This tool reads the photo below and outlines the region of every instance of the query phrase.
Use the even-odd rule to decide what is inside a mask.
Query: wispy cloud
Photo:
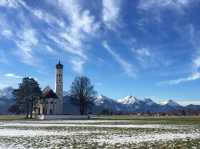
[[[135,77],[136,75],[136,70],[132,64],[128,62],[124,59],[117,53],[113,50],[112,49],[105,40],[103,43],[103,46],[107,51],[120,65],[123,69],[126,74],[132,77]]]
[[[72,49],[81,55],[83,55],[85,48],[84,43],[89,39],[91,35],[95,35],[95,33],[98,29],[99,25],[97,22],[95,22],[94,16],[92,16],[89,10],[81,10],[81,6],[78,4],[76,0],[71,0],[67,1],[67,2],[63,0],[59,0],[59,5],[62,9],[69,19],[70,20],[69,25],[65,26],[66,29],[58,35],[66,42],[68,43],[68,49],[65,50]]]
[[[168,8],[172,8],[178,10],[178,11],[182,11],[182,10],[184,7],[189,5],[193,0],[140,0],[138,7],[139,8],[145,10],[149,10],[153,8],[156,9]]]
[[[49,13],[46,12],[46,11],[39,9],[35,9],[31,8],[26,5],[25,6],[34,16],[40,20],[40,21],[45,22],[49,25],[51,26],[55,25],[59,25],[62,26],[61,24],[62,22],[63,21],[58,18],[54,16]]]
[[[137,43],[133,44],[129,44],[127,45],[132,53],[133,57],[136,61],[141,67],[143,69],[147,69],[151,68],[160,67],[161,65],[165,65],[164,62],[166,63],[166,60],[160,60],[160,59],[157,52],[152,48],[148,46],[135,47],[136,44],[137,46]]]
[[[18,7],[18,3],[17,0],[1,0],[0,2],[0,6],[4,7],[17,8]]]
[[[163,82],[158,83],[158,85],[174,85],[186,82],[193,81],[199,79],[200,79],[200,73],[198,72],[196,72],[191,75],[187,77],[175,79],[173,80],[161,81]]]
[[[119,23],[118,24],[119,20],[120,10],[120,6],[121,0],[104,0],[102,1],[103,5],[103,11],[102,16],[103,14],[102,18],[105,25],[110,29],[114,30],[115,28]]]
[[[47,51],[48,52],[51,54],[55,55],[56,54],[58,53],[48,45],[46,45],[45,48]]]
[[[33,28],[28,17],[26,17],[24,10],[25,2],[21,0],[14,1],[10,0],[2,0],[0,5],[8,9],[11,8],[17,9],[15,10],[19,12],[14,16],[17,18],[13,19],[12,18],[12,23],[10,23],[9,14],[6,13],[5,15],[0,18],[3,23],[3,26],[1,23],[0,28],[2,30],[1,35],[12,44],[14,43],[17,46],[10,48],[9,47],[9,51],[11,48],[13,52],[16,56],[18,56],[20,61],[24,63],[29,65],[34,66],[36,65],[36,61],[37,57],[34,57],[33,52],[34,54],[34,47],[37,46],[38,42],[38,37],[36,36],[36,32]],[[15,22],[16,20],[17,22],[17,23]]]
[[[162,81],[157,85],[174,85],[186,82],[194,81],[200,79],[200,50],[199,37],[200,33],[196,30],[192,24],[190,24],[186,26],[183,31],[179,29],[179,34],[184,37],[189,41],[192,46],[191,47],[193,51],[193,54],[190,66],[189,72],[190,74],[188,76],[180,77],[176,79],[170,80]]]
[[[75,70],[73,66],[72,69],[77,72],[81,72],[83,68],[83,64],[87,61],[88,57],[86,53],[88,49],[88,42],[92,37],[96,36],[96,32],[98,31],[99,27],[99,23],[95,21],[95,17],[91,14],[89,10],[85,9],[82,9],[82,6],[75,0],[70,0],[66,2],[65,0],[57,0],[55,1],[50,3],[60,9],[63,15],[68,18],[68,22],[63,21],[62,18],[57,19],[49,14],[48,15],[43,12],[39,11],[34,11],[34,15],[41,19],[44,17],[42,16],[47,16],[46,23],[47,21],[50,25],[56,22],[57,26],[57,28],[51,28],[48,33],[48,38],[51,40],[59,47],[70,54],[75,58],[69,62],[72,64],[78,66]],[[79,60],[77,62],[77,56]]]
[[[160,85],[174,85],[186,82],[193,81],[200,79],[200,74],[199,70],[200,66],[200,57],[197,57],[197,58],[193,60],[193,65],[192,70],[193,70],[191,74],[189,76],[176,79],[172,80],[163,81],[157,84]]]
[[[142,27],[144,23],[145,25],[146,23],[147,22],[152,20],[152,19],[159,23],[163,22],[164,21],[162,15],[165,14],[165,10],[169,10],[176,13],[176,14],[180,15],[184,15],[186,13],[185,8],[189,7],[195,0],[140,0],[138,6],[138,10],[143,13],[146,14],[147,14],[148,17],[145,17],[139,20],[138,24],[141,28],[141,29],[145,29]],[[150,16],[152,17],[149,17]]]
[[[8,38],[8,39],[12,37],[13,35],[12,31],[7,29],[4,29],[1,34],[6,38]]]
[[[192,63],[193,63],[192,68],[192,72],[189,76],[176,79],[172,80],[162,81],[159,83],[157,84],[160,85],[174,85],[186,82],[194,81],[200,79],[200,74],[199,70],[200,66],[200,57],[196,57],[198,58],[194,59]]]
[[[19,31],[18,37],[19,38],[15,40],[17,41],[15,41],[18,48],[18,51],[16,51],[16,54],[21,57],[23,62],[30,65],[36,65],[36,59],[33,55],[33,48],[38,45],[38,40],[36,36],[36,32],[32,29],[30,28],[26,28],[20,33]]]
[[[46,10],[39,7],[33,7],[25,1],[20,0],[16,1],[7,0],[3,0],[0,2],[0,6],[7,8],[11,7],[17,9],[16,20],[14,18],[13,22],[17,21],[18,29],[13,31],[8,28],[9,25],[0,25],[0,29],[4,31],[0,33],[0,34],[5,37],[14,42],[17,46],[13,50],[15,54],[20,58],[20,61],[28,65],[35,66],[42,60],[39,54],[42,52],[47,52],[51,54],[67,53],[65,54],[70,57],[76,57],[80,58],[79,65],[83,69],[83,64],[87,62],[88,58],[87,51],[89,42],[92,38],[97,36],[98,31],[100,23],[97,22],[95,18],[88,9],[83,8],[79,1],[75,0],[71,0],[67,1],[63,0],[47,1],[47,3],[58,10],[59,10],[59,15],[54,12],[47,12]],[[35,21],[47,25],[48,27],[41,30],[33,23],[31,23]],[[8,16],[4,23],[9,24]],[[72,59],[69,59],[70,64]],[[75,62],[78,59],[74,59]],[[46,35],[44,37],[43,33]],[[73,71],[75,69],[72,67]]]
[[[3,75],[6,77],[11,78],[20,79],[24,77],[17,75],[13,73],[7,73]]]
[[[131,50],[133,53],[134,54],[135,54],[137,59],[141,62],[143,63],[143,62],[152,56],[152,55],[149,49],[147,48],[136,48],[132,47]]]
[[[77,1],[75,0],[63,1],[65,0],[58,0],[58,5],[66,16],[67,16],[69,20],[69,24],[64,26],[62,30],[58,35],[61,40],[63,44],[61,44],[66,51],[70,52],[75,55],[73,60],[70,61],[72,65],[72,69],[76,72],[80,73],[83,71],[83,67],[89,57],[86,55],[87,45],[87,41],[90,41],[91,37],[96,35],[95,34],[98,30],[99,26],[99,22],[95,22],[95,18],[94,17],[90,12],[89,10],[85,9],[81,9],[81,7]],[[77,60],[77,56],[79,57]]]
[[[13,32],[11,28],[9,23],[6,18],[5,15],[1,15],[0,13],[0,22],[1,20],[0,27],[0,31],[1,29],[0,36],[2,36],[4,38],[8,39],[12,38],[13,34]]]
[[[80,74],[83,72],[83,67],[85,63],[85,61],[79,58],[72,58],[70,62],[72,65],[72,69],[76,72]]]
[[[136,49],[135,51],[138,55],[143,56],[147,56],[147,57],[151,56],[151,54],[148,48],[139,48],[141,49]]]

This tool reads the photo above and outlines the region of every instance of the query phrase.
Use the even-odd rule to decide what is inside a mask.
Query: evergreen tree
[[[95,100],[96,95],[96,91],[95,91],[93,86],[90,81],[89,78],[88,78],[84,76],[79,76],[81,77],[76,77],[72,83],[70,92],[71,94],[71,96],[75,104],[78,104],[80,108],[79,110],[81,115],[86,114],[87,111],[93,103],[94,98]]]
[[[32,118],[32,114],[34,106],[39,98],[40,98],[42,93],[40,88],[38,82],[31,78],[29,78],[27,77],[22,79],[22,83],[19,84],[19,88],[15,90],[14,91],[13,93],[16,98],[16,105],[17,105],[20,112],[22,112],[26,113],[26,118],[28,118],[30,114],[30,118]]]

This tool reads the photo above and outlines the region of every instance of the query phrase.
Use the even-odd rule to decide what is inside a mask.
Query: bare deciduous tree
[[[81,77],[76,77],[74,81],[72,83],[70,92],[72,97],[73,101],[80,106],[80,114],[82,115],[86,114],[88,108],[93,104],[93,100],[95,99],[96,95],[96,91],[95,91],[93,86],[90,81],[89,78],[88,78],[84,76],[79,76]]]

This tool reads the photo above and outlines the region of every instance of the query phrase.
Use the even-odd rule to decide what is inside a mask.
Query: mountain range
[[[200,114],[200,105],[194,105],[182,106],[176,102],[172,100],[168,100],[165,104],[159,104],[153,101],[152,99],[148,98],[143,99],[139,99],[133,96],[128,96],[121,99],[115,100],[110,98],[103,95],[100,95],[94,100],[94,104],[92,109],[88,110],[92,113],[99,114],[139,114],[137,113],[144,114],[162,114],[183,115],[189,115]],[[64,98],[64,107],[68,107],[63,109],[65,109],[65,114],[79,114],[79,110],[71,101],[71,100],[70,96],[66,95]]]
[[[169,100],[168,102],[163,105],[155,102],[151,99],[150,98],[140,99],[136,97],[132,96],[128,96],[121,99],[115,100],[112,99],[101,95],[96,98],[94,102],[96,106],[102,107],[100,108],[110,110],[114,112],[125,113],[154,113],[167,112],[177,109],[175,110],[185,108],[174,101],[173,100]]]
[[[101,96],[97,96],[92,107],[89,111],[96,114],[104,114],[110,113],[117,114],[121,114],[152,113],[179,113],[183,112],[190,113],[200,113],[200,105],[191,105],[183,106],[172,100],[168,100],[167,102],[163,104],[159,104],[155,102],[150,98],[139,99],[139,98],[132,96],[127,96],[121,99],[114,99],[107,97],[103,95],[99,95]],[[8,113],[8,109],[14,102],[14,98],[12,94],[13,90],[13,88],[12,87],[8,87],[1,90],[0,91],[0,114],[4,114]],[[72,100],[67,92],[65,92],[64,97],[64,113],[67,114],[79,114],[79,110],[78,106],[73,104]]]

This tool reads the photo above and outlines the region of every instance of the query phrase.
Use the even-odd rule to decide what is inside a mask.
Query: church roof
[[[59,62],[56,66],[57,69],[63,69],[63,64],[60,63],[60,60]]]
[[[42,94],[43,98],[47,98],[45,99],[52,98],[58,98],[56,94],[57,93],[53,93],[55,92],[49,87],[47,87],[43,90]]]

